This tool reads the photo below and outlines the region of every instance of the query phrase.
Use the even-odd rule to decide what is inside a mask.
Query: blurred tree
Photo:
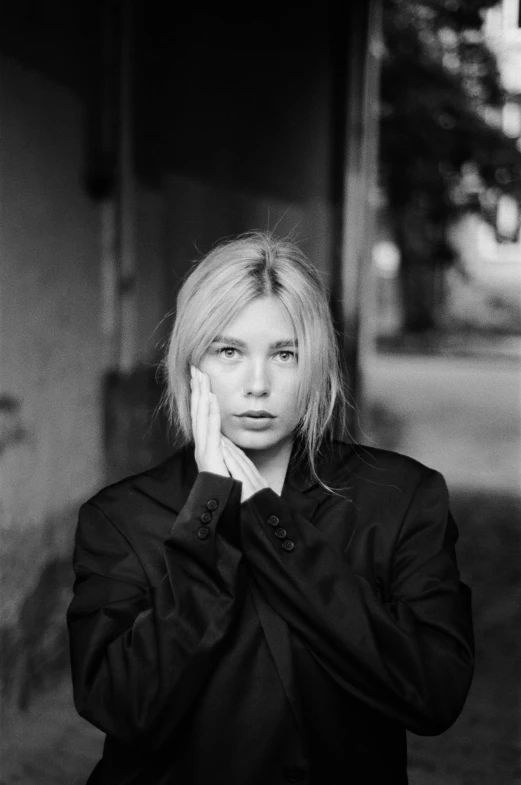
[[[521,203],[521,151],[516,142],[501,130],[500,117],[506,95],[501,83],[495,56],[486,45],[482,30],[484,11],[496,4],[496,0],[384,0],[384,49],[381,83],[381,183],[387,198],[390,221],[401,253],[401,282],[404,310],[404,330],[418,333],[436,326],[436,309],[443,296],[443,269],[456,260],[446,239],[448,226],[466,211],[478,212],[494,226],[499,198],[506,193]]]

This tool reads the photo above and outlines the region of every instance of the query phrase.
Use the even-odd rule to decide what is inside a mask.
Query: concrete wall
[[[326,199],[312,198],[293,202],[288,199],[273,197],[244,188],[240,189],[223,186],[197,178],[172,174],[167,177],[165,183],[165,223],[167,264],[170,275],[170,291],[175,292],[192,263],[212,247],[216,241],[243,232],[255,230],[273,230],[279,236],[291,235],[314,262],[328,281],[330,270],[332,235],[332,208]]]
[[[103,350],[99,313],[99,210],[81,190],[83,108],[74,94],[40,74],[4,57],[0,62],[1,139],[0,154],[0,454],[0,585],[0,628],[2,635],[4,657],[20,662],[21,642],[39,622],[47,624],[47,636],[53,636],[53,615],[64,609],[52,592],[60,592],[48,565],[69,562],[78,504],[102,482],[103,466],[100,402]],[[1,670],[17,700],[27,676],[19,672],[20,684],[13,686],[17,676],[4,660]],[[31,601],[35,593],[52,604],[44,607]],[[61,630],[62,619],[54,619]]]
[[[1,313],[1,392],[17,400],[26,437],[5,450],[0,458],[2,489],[1,525],[4,532],[16,532],[36,546],[34,530],[45,519],[56,514],[87,495],[99,483],[102,473],[99,395],[103,350],[99,321],[99,210],[82,192],[80,180],[82,168],[82,108],[78,100],[64,88],[8,59],[1,62],[2,140],[0,151],[1,202],[0,269]],[[38,551],[25,557],[31,562],[44,556]],[[4,603],[1,614],[10,614],[12,609]]]

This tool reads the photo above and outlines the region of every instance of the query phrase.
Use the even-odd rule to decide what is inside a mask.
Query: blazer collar
[[[184,505],[198,473],[192,444],[180,449],[160,465],[134,478],[133,487],[178,513]],[[304,461],[298,459],[296,447],[294,447],[281,497],[294,509],[311,518],[319,503],[326,493],[318,481],[312,477]],[[324,482],[335,484],[335,476],[344,465],[343,454],[348,446],[340,441],[325,445],[317,461],[317,468],[319,475]]]
[[[288,472],[282,492],[282,499],[287,502],[292,509],[311,519],[320,503],[330,495],[317,479],[313,477],[305,460],[296,461],[296,452],[294,448]],[[351,445],[339,441],[325,442],[316,457],[316,471],[322,482],[334,488],[345,483],[346,471],[346,458],[352,451]]]

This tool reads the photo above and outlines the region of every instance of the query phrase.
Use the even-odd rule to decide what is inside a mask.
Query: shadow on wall
[[[23,426],[21,418],[21,403],[19,399],[7,394],[2,394],[0,397],[0,456],[9,448],[18,444],[28,439],[28,433]]]
[[[174,449],[168,438],[168,427],[166,415],[160,404],[164,389],[156,364],[139,367],[128,373],[113,371],[105,377],[104,394],[105,427],[104,429],[107,481],[114,482],[122,478],[145,470],[165,459]]]
[[[68,639],[64,621],[65,610],[70,599],[73,576],[70,560],[61,558],[48,562],[43,569],[36,585],[23,602],[16,622],[0,628],[0,647],[2,654],[0,661],[0,678],[3,713],[28,709],[34,694],[49,687],[69,669]]]

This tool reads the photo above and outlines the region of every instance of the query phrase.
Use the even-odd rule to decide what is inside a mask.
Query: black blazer
[[[406,729],[425,735],[440,734],[454,722],[465,701],[473,673],[473,643],[469,589],[460,580],[454,549],[458,531],[449,512],[446,485],[440,474],[403,455],[336,442],[325,450],[318,474],[341,495],[329,494],[300,468],[290,468],[281,496],[266,488],[241,504],[239,481],[197,471],[192,448],[183,449],[156,468],[103,489],[81,508],[74,557],[74,596],[68,612],[75,703],[79,713],[107,734],[102,758],[89,779],[90,785],[273,785],[297,782],[319,785],[406,784]]]

